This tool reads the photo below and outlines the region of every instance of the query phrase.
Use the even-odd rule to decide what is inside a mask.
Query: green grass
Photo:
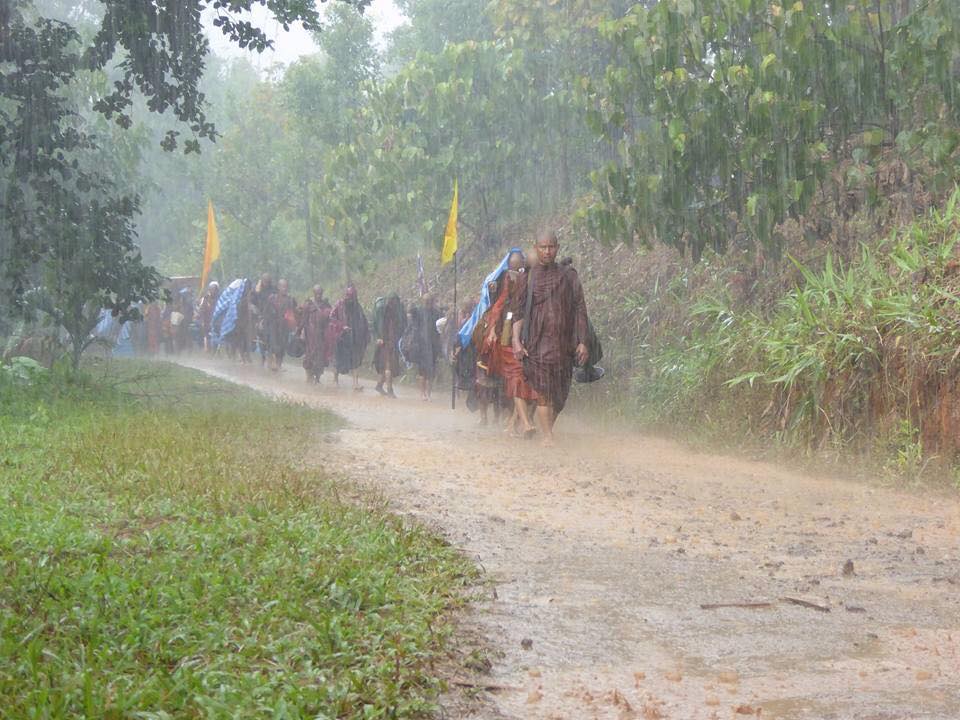
[[[27,386],[0,375],[0,716],[12,718],[256,718],[408,718],[427,713],[441,683],[430,674],[450,633],[443,617],[473,572],[456,553],[420,529],[408,527],[371,501],[358,506],[340,496],[357,493],[301,461],[305,449],[339,421],[316,410],[275,402],[184,369],[113,362],[110,381],[46,379]]]
[[[842,260],[828,251],[814,265],[793,261],[793,273],[768,279],[778,291],[777,299],[751,305],[736,301],[722,272],[684,297],[683,323],[643,348],[641,367],[644,371],[634,384],[638,415],[672,426],[695,427],[701,437],[762,444],[842,461],[861,454],[870,468],[894,479],[918,480],[928,469],[932,477],[943,477],[943,468],[960,466],[954,406],[960,405],[957,391],[960,338],[960,190],[956,191],[941,210],[932,210],[883,239],[863,246]]]

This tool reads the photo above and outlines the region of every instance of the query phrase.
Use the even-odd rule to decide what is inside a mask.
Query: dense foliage
[[[637,6],[622,18],[603,22],[602,33],[618,50],[602,81],[589,86],[591,126],[604,138],[618,137],[617,158],[593,177],[598,199],[585,210],[590,229],[608,241],[659,240],[683,246],[697,258],[704,247],[722,250],[731,242],[756,243],[777,253],[783,243],[776,229],[787,218],[800,219],[816,202],[818,215],[834,204],[839,212],[846,192],[862,193],[875,204],[892,162],[908,170],[923,169],[929,183],[941,192],[957,177],[960,112],[957,63],[960,59],[960,5],[950,0],[907,2],[770,3],[765,0],[674,0],[647,9]]]
[[[97,136],[97,119],[112,120],[119,129],[131,128],[134,97],[141,99],[148,113],[167,113],[175,127],[165,130],[160,146],[167,151],[177,148],[179,135],[186,133],[185,151],[198,152],[201,138],[214,139],[216,130],[206,115],[205,97],[200,88],[209,46],[201,15],[208,8],[214,13],[213,24],[239,46],[262,50],[270,44],[265,35],[240,14],[263,2],[184,1],[162,5],[113,1],[72,3],[7,0],[0,5],[0,261],[2,300],[24,306],[28,291],[42,285],[43,302],[37,307],[65,329],[78,349],[87,339],[89,321],[102,307],[122,316],[132,315],[132,304],[157,297],[160,277],[141,260],[133,225],[139,209],[139,195],[119,182],[138,158],[123,155],[124,143],[112,144]],[[300,20],[307,28],[319,28],[319,14],[312,0],[270,1],[270,10],[283,27]]]
[[[200,177],[195,188],[224,207],[228,229],[227,263],[238,272],[255,273],[266,261],[260,248],[268,241],[275,257],[307,260],[287,270],[296,282],[349,276],[378,258],[433,248],[439,240],[454,177],[460,178],[463,228],[482,243],[496,244],[506,227],[520,219],[577,213],[584,229],[605,244],[667,242],[697,260],[705,247],[721,252],[732,244],[775,259],[788,242],[787,221],[808,241],[831,236],[831,218],[846,218],[865,207],[882,215],[895,191],[914,187],[922,205],[943,195],[958,177],[960,8],[950,0],[780,4],[748,0],[671,0],[655,3],[555,0],[540,2],[448,3],[408,0],[402,6],[409,19],[379,51],[369,22],[346,5],[328,16],[317,56],[303,59],[228,102],[224,111],[244,117],[215,150],[217,173]],[[192,196],[195,220],[201,217],[202,203]],[[242,202],[262,197],[263,209]]]

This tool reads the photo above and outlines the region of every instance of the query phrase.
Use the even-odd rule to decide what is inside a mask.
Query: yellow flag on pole
[[[206,241],[201,281],[200,290],[201,292],[206,288],[208,276],[213,263],[220,258],[220,248],[218,234],[215,222],[213,205],[212,201],[208,201],[208,212]]]
[[[444,235],[444,240],[441,257],[441,266],[445,265],[451,261],[458,249],[457,230],[458,208],[458,184],[456,179],[454,185],[453,199]]]

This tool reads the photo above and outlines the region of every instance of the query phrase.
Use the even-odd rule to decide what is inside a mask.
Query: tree
[[[158,297],[162,279],[154,269],[143,264],[140,253],[133,241],[134,235],[130,223],[138,208],[131,206],[136,201],[128,197],[106,199],[92,198],[85,203],[72,206],[59,219],[56,238],[41,261],[39,286],[25,294],[27,309],[44,313],[55,325],[63,328],[69,337],[71,364],[76,371],[84,351],[95,339],[92,333],[100,318],[102,310],[109,310],[119,323],[141,319],[137,304]]]
[[[133,99],[138,92],[152,113],[170,112],[188,131],[185,152],[198,152],[200,139],[214,139],[216,131],[205,115],[205,98],[199,87],[209,49],[200,14],[209,7],[217,14],[213,24],[240,46],[261,50],[271,45],[263,32],[241,16],[253,6],[267,4],[284,29],[297,20],[310,29],[319,29],[319,14],[312,0],[181,0],[162,4],[104,0],[98,28],[87,43],[71,23],[27,12],[32,4],[25,0],[1,0],[0,7],[0,133],[0,262],[5,270],[1,292],[21,304],[25,291],[41,279],[50,282],[49,269],[68,270],[63,259],[90,260],[82,265],[89,277],[73,272],[58,278],[59,283],[75,283],[73,290],[62,292],[72,311],[53,302],[54,315],[71,324],[70,334],[83,331],[76,309],[102,300],[118,314],[126,313],[132,303],[156,293],[153,274],[144,267],[134,247],[133,217],[140,206],[136,197],[119,195],[95,165],[83,165],[83,155],[97,151],[98,144],[69,92],[83,73],[104,73],[120,55],[114,70],[118,76],[109,90],[93,99],[91,108],[124,129],[130,128]],[[181,130],[167,129],[161,144],[166,151],[178,147]]]
[[[695,260],[706,246],[722,251],[732,239],[756,245],[776,255],[782,243],[776,228],[788,218],[800,218],[840,167],[843,187],[834,187],[836,202],[852,188],[876,201],[876,162],[884,154],[902,147],[901,161],[931,163],[950,177],[956,177],[958,141],[956,75],[960,6],[951,0],[930,0],[907,12],[910,3],[848,2],[770,4],[765,0],[666,0],[648,8],[637,6],[624,17],[607,20],[600,27],[617,52],[602,79],[589,85],[592,106],[587,118],[600,138],[616,143],[617,157],[594,174],[594,199],[582,215],[593,235],[608,242],[663,241],[688,250]]]
[[[221,212],[232,220],[233,251],[223,257],[238,270],[265,269],[292,258],[284,258],[284,243],[274,234],[275,224],[282,215],[295,205],[297,194],[295,179],[290,162],[294,152],[293,139],[288,116],[279,100],[275,85],[263,81],[246,100],[242,117],[221,139],[213,159],[213,174],[210,195]]]
[[[531,176],[537,171],[539,147],[529,141],[537,137],[533,127],[535,98],[532,80],[525,70],[522,53],[496,42],[468,42],[448,46],[437,55],[420,54],[416,60],[379,87],[371,103],[380,139],[375,158],[377,171],[392,178],[395,186],[403,191],[393,193],[395,212],[393,226],[405,228],[412,237],[440,242],[455,178],[459,178],[462,225],[482,237],[492,237],[502,225],[533,208],[528,188],[535,184]]]
[[[343,224],[333,233],[324,219],[331,204],[336,203],[339,195],[355,191],[355,178],[340,177],[333,187],[325,187],[324,179],[332,174],[331,165],[345,166],[337,159],[341,147],[353,145],[365,129],[364,109],[369,105],[369,89],[380,77],[380,57],[374,45],[373,23],[354,8],[344,5],[333,7],[326,17],[324,32],[316,35],[321,53],[293,64],[286,73],[281,84],[281,98],[290,118],[296,151],[291,155],[291,167],[297,179],[300,215],[303,223],[311,283],[316,280],[316,256],[339,256],[344,274],[349,274],[350,257],[363,257],[361,240],[352,231],[342,235]]]
[[[486,10],[486,2],[482,0],[397,0],[396,4],[409,21],[392,31],[387,59],[395,71],[414,61],[419,52],[434,55],[441,53],[448,44],[456,44],[468,41],[485,41],[493,39],[493,28]]]

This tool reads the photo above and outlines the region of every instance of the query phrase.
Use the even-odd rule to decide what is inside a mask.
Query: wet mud
[[[319,386],[307,386],[298,367],[274,375],[259,368],[195,361],[191,365],[262,391],[333,409],[351,422],[308,460],[335,463],[355,479],[382,492],[398,510],[435,529],[483,566],[490,584],[465,620],[467,634],[482,639],[482,650],[454,672],[460,691],[444,698],[444,716],[557,720],[747,718],[896,720],[900,719],[960,719],[960,498],[939,493],[913,493],[835,479],[812,477],[766,464],[695,452],[661,439],[594,429],[578,420],[575,406],[560,419],[557,449],[548,450],[475,425],[475,416],[449,409],[449,396],[424,404],[413,389],[400,388],[398,401],[377,396],[369,382],[364,393],[334,387],[328,375]]]

